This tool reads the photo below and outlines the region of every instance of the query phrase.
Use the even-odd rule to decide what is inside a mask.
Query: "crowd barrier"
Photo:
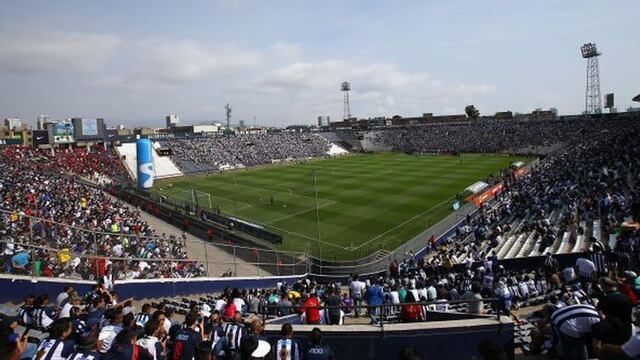
[[[305,274],[292,276],[235,277],[231,278],[212,278],[208,277],[181,279],[174,278],[162,279],[148,279],[115,281],[115,290],[121,300],[132,297],[137,300],[146,299],[155,299],[204,294],[221,293],[225,288],[254,289],[275,288],[278,282],[285,282],[292,283],[301,278]],[[70,285],[81,295],[87,292],[95,282],[93,281],[58,278],[46,278],[18,275],[0,274],[0,303],[11,303],[18,304],[22,302],[27,295],[32,294],[37,295],[48,294],[50,299],[55,299],[58,294],[63,291],[64,287]]]
[[[292,315],[267,321],[262,335],[272,344],[282,337],[280,332],[282,324],[286,322],[294,325],[293,337],[304,349],[308,344],[309,337],[314,327],[321,329],[324,343],[329,345],[336,354],[342,359],[396,359],[402,350],[409,348],[419,353],[426,359],[470,359],[481,358],[479,347],[486,342],[493,342],[505,349],[508,359],[514,359],[514,325],[509,316],[493,315],[476,315],[460,312],[447,312],[428,310],[426,314],[426,321],[403,323],[394,323],[376,322],[369,324],[366,320],[361,322],[351,320],[352,324],[338,325],[323,325],[301,324],[299,315]],[[384,314],[389,307],[399,307],[410,304],[401,305],[363,306],[359,308],[376,309],[376,314]],[[427,307],[438,306],[438,302],[422,302],[413,304]],[[471,301],[451,301],[450,305],[473,302]],[[485,302],[496,302],[496,299],[484,299]],[[332,307],[322,306],[321,311]],[[373,316],[374,321],[380,317]]]

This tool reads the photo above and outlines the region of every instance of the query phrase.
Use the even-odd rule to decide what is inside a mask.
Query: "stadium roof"
[[[640,94],[639,94],[632,99],[632,100],[638,102],[640,102]]]
[[[479,181],[475,183],[466,188],[465,190],[475,194],[480,192],[489,186],[487,183],[480,181]]]

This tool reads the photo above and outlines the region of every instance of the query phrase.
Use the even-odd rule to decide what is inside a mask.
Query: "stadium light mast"
[[[597,51],[596,43],[586,43],[581,48],[581,53],[583,58],[587,60],[586,79],[585,106],[585,114],[598,114],[602,112],[599,70],[598,57],[602,54]]]
[[[349,93],[351,89],[351,87],[350,83],[345,81],[341,85],[341,91],[344,93],[343,98],[344,112],[343,119],[346,120],[351,118],[350,106],[349,97]]]
[[[227,130],[230,130],[230,122],[232,110],[232,106],[228,103],[226,104],[225,105],[225,112],[226,116]]]

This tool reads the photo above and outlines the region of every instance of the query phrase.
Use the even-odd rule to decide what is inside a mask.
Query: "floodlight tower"
[[[351,118],[350,108],[349,97],[349,93],[351,89],[350,83],[345,81],[341,85],[341,90],[344,94],[344,100],[343,98],[344,108],[344,113],[343,117],[345,121],[346,120]]]
[[[225,104],[225,110],[226,116],[227,130],[230,130],[230,122],[232,110],[232,107],[229,103]]]
[[[586,43],[581,48],[582,57],[587,60],[586,83],[585,106],[585,113],[590,114],[601,113],[602,109],[599,72],[598,57],[602,54],[598,52],[595,43]]]

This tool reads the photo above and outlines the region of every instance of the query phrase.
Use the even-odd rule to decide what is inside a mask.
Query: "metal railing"
[[[31,265],[35,265],[35,261],[44,261],[62,269],[68,269],[69,261],[75,258],[86,259],[101,259],[110,261],[115,264],[138,265],[142,262],[163,269],[177,268],[176,264],[191,264],[197,267],[202,276],[256,276],[305,274],[308,270],[308,259],[304,253],[286,253],[274,250],[224,243],[214,239],[210,241],[185,240],[181,238],[138,235],[129,233],[99,231],[66,224],[25,214],[14,210],[0,209],[0,217],[6,217],[0,223],[17,225],[20,229],[14,239],[0,233],[0,244],[4,244],[5,255],[13,255],[17,246],[29,249]],[[147,244],[151,247],[162,246],[171,249],[175,247],[184,248],[187,252],[188,258],[175,257],[169,250],[164,256],[158,256],[151,252],[136,253],[125,257],[116,257],[104,251],[90,251],[90,249],[98,249],[109,238],[110,242],[108,252],[115,243],[129,244],[133,243],[140,244],[136,249],[141,251]],[[82,240],[89,247],[83,252],[75,252],[68,250]],[[37,253],[44,254],[63,254],[60,256],[36,257]],[[58,244],[61,232],[68,239],[62,244]],[[41,275],[33,272],[35,269],[30,269],[28,275]],[[11,269],[10,263],[5,269]],[[11,216],[16,217],[12,222]]]
[[[298,314],[303,314],[307,309],[325,310],[335,309],[343,311],[347,309],[355,314],[359,314],[361,310],[366,310],[368,316],[371,320],[371,325],[380,326],[381,330],[384,330],[384,325],[395,322],[400,323],[406,323],[398,315],[402,315],[402,307],[419,305],[423,313],[424,319],[417,321],[407,321],[413,323],[436,321],[448,321],[452,319],[434,320],[427,319],[428,314],[444,313],[465,314],[472,316],[480,316],[486,319],[495,318],[495,322],[502,323],[502,313],[498,298],[482,298],[484,299],[440,301],[427,301],[393,304],[386,303],[379,305],[358,305],[318,306],[306,307],[302,305],[283,306],[275,305],[266,305],[261,308],[260,314],[264,325],[268,316],[272,315],[276,315],[283,310],[287,310],[287,315],[278,316],[281,318],[287,316]],[[491,304],[491,309],[496,312],[492,314],[476,314],[465,312],[450,310],[437,310],[438,306],[465,304],[469,305],[476,303],[487,303]]]

